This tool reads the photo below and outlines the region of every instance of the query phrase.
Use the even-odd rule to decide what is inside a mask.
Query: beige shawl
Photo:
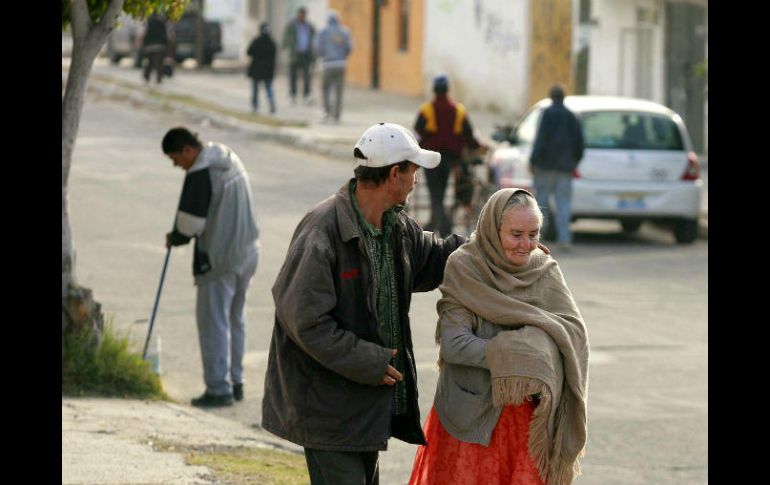
[[[586,404],[588,361],[588,340],[584,323],[556,261],[539,249],[532,252],[529,262],[523,266],[512,265],[505,256],[499,237],[499,229],[503,208],[508,200],[518,189],[504,189],[494,193],[481,212],[477,228],[467,243],[451,254],[447,263],[437,308],[439,315],[452,308],[463,307],[475,314],[476,326],[483,319],[498,325],[511,327],[511,331],[503,331],[487,343],[485,352],[492,379],[494,405],[520,404],[531,394],[540,394],[540,402],[533,415],[527,444],[544,482],[550,485],[568,485],[581,472],[578,460],[584,453],[587,423]]]

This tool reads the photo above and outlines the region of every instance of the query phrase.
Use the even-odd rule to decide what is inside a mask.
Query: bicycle
[[[469,236],[475,231],[477,222],[481,211],[489,198],[497,189],[492,177],[492,173],[487,159],[483,159],[479,156],[462,159],[462,163],[455,170],[465,170],[464,176],[459,179],[464,182],[459,185],[453,184],[453,202],[450,209],[450,216],[453,223],[453,231],[458,234]],[[455,175],[453,182],[458,179]]]
[[[461,163],[454,170],[468,169],[467,177],[460,177],[467,182],[460,187],[456,187],[457,173],[450,177],[444,199],[444,205],[449,207],[449,216],[453,223],[453,233],[469,236],[475,229],[477,220],[481,210],[488,199],[497,189],[491,178],[491,174],[488,157],[493,151],[489,151],[486,158],[482,159],[479,155],[463,158]],[[407,212],[423,227],[428,224],[431,212],[430,195],[425,178],[424,169],[421,168],[418,173],[418,181],[406,207]],[[468,202],[464,204],[457,197],[458,191]],[[469,198],[466,191],[470,191]]]

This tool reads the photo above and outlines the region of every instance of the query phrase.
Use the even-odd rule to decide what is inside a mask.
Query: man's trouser
[[[270,107],[270,112],[273,113],[275,112],[275,104],[273,91],[272,86],[272,79],[252,79],[252,99],[251,97],[252,108],[256,111],[259,107],[259,84],[263,82]]]
[[[467,166],[463,164],[462,159],[444,151],[440,151],[442,160],[436,168],[424,170],[425,175],[430,195],[431,207],[431,214],[430,221],[426,227],[429,230],[441,232],[442,238],[451,235],[453,223],[445,208],[443,203],[450,173],[455,172],[455,202],[466,206],[470,203],[473,189],[473,181]]]
[[[345,67],[333,67],[329,68],[324,68],[322,75],[322,85],[324,108],[326,116],[339,120],[340,116],[344,82]],[[334,105],[330,100],[330,93],[334,90]]]
[[[551,222],[549,215],[551,205],[549,199],[552,194],[556,205],[555,216],[555,225],[558,243],[568,245],[572,243],[572,235],[570,226],[571,216],[572,180],[573,176],[571,172],[564,172],[536,169],[533,180],[536,199],[544,216],[544,222],[540,234],[545,234],[548,226]]]
[[[297,53],[295,60],[291,62],[289,72],[290,76],[290,95],[292,99],[296,98],[297,92],[297,78],[298,70],[302,70],[303,82],[303,98],[309,98],[311,91],[311,73],[310,73],[312,61],[311,53]]]
[[[145,81],[149,82],[153,69],[156,73],[156,82],[161,84],[163,75],[163,62],[165,55],[166,47],[162,45],[153,45],[145,46],[143,52],[149,60],[144,68],[143,75]]]
[[[305,448],[305,455],[310,477],[311,485],[379,485],[378,452],[340,452],[320,450]]]
[[[244,313],[246,292],[257,267],[259,254],[256,250],[235,270],[220,277],[197,286],[196,316],[206,389],[209,395],[226,395],[232,392],[231,384],[243,383],[243,359],[245,348],[245,317]]]

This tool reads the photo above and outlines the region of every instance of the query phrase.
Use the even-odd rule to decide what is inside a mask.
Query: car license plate
[[[618,199],[618,209],[644,209],[645,207],[644,197],[643,194],[633,193],[626,193],[624,194],[619,194]]]

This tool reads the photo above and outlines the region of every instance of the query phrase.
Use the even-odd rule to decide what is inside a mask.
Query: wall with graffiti
[[[432,0],[425,3],[425,35],[423,65],[423,85],[426,93],[430,93],[432,77],[442,72],[450,77],[450,95],[470,107],[477,106],[494,109],[506,114],[520,114],[527,108],[529,39],[529,0]]]

